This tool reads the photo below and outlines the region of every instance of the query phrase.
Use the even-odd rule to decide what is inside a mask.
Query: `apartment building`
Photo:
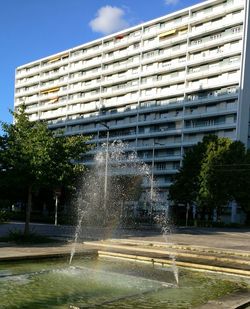
[[[105,142],[108,129],[110,142],[118,139],[127,143],[127,152],[136,150],[140,158],[153,167],[155,183],[161,191],[162,197],[166,194],[172,178],[180,166],[183,154],[187,148],[200,141],[205,134],[216,134],[221,137],[228,137],[234,140],[238,139],[249,145],[249,106],[250,90],[246,82],[250,80],[249,5],[249,0],[209,0],[193,6],[71,49],[16,68],[15,95],[15,108],[24,103],[31,121],[46,120],[52,130],[64,130],[65,134],[72,135],[81,133],[92,136],[91,142],[98,146]],[[86,157],[86,164],[91,165],[91,159],[96,150],[94,148]]]

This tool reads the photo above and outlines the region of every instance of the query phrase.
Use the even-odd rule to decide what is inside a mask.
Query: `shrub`
[[[9,217],[9,213],[5,210],[0,209],[0,222],[4,222],[8,221]]]
[[[17,230],[14,230],[10,231],[8,236],[4,239],[5,241],[14,242],[18,244],[28,243],[35,244],[44,243],[48,243],[55,242],[55,240],[45,236],[37,234],[34,232],[30,232],[29,235],[26,235],[22,232],[24,231]]]

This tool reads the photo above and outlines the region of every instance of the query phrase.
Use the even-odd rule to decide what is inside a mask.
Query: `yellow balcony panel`
[[[62,57],[57,57],[52,59],[51,59],[46,63],[52,63],[60,60],[61,58]]]
[[[41,94],[46,94],[59,91],[60,89],[60,87],[55,87],[53,88],[47,89],[43,91],[41,91]]]
[[[65,59],[69,57],[69,53],[66,53],[60,56],[62,58],[60,59]]]
[[[51,63],[58,61],[62,59],[65,59],[69,57],[69,53],[66,53],[59,56],[55,56],[57,57],[52,58],[47,62],[48,64]]]
[[[164,33],[159,34],[158,38],[160,39],[164,39],[168,37],[169,36],[176,34],[177,30],[178,29],[173,29],[166,32],[162,32]]]
[[[183,26],[177,29],[179,31],[187,31],[188,30],[188,26],[186,25],[184,26]]]
[[[178,28],[178,32],[180,35],[185,34],[188,32],[188,28],[189,27],[186,26]]]
[[[57,102],[59,98],[57,97],[58,98],[54,98],[50,100],[49,99],[49,103],[53,103]]]

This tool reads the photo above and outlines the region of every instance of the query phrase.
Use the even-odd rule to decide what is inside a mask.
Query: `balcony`
[[[40,76],[40,80],[41,82],[52,79],[55,79],[59,77],[65,76],[66,79],[68,76],[68,70],[56,70],[58,71],[53,71],[45,73],[44,73]]]
[[[101,55],[103,50],[102,49],[102,44],[100,41],[100,48],[96,49],[92,49],[88,46],[86,46],[92,43],[88,43],[81,47],[83,48],[81,50],[80,47],[78,47],[75,49],[71,51],[70,61],[73,62],[77,61],[78,60],[83,60],[88,59],[95,56],[100,55]]]
[[[171,186],[172,182],[168,181],[157,181],[157,179],[154,183],[154,187],[157,188],[167,188]],[[147,182],[143,182],[142,187],[145,188],[151,188],[151,183]],[[175,174],[177,172],[176,170]]]
[[[210,82],[206,82],[193,85],[189,85],[186,90],[187,93],[198,92],[199,92],[211,89],[216,89],[221,88],[228,87],[231,85],[238,85],[239,83],[239,77],[236,77],[229,80],[221,78],[219,78],[216,80]]]
[[[198,79],[198,78],[201,79],[205,77],[208,77],[216,74],[220,74],[233,70],[241,69],[240,68],[241,63],[240,62],[232,63],[229,62],[224,64],[219,64],[211,68],[207,67],[208,68],[202,68],[201,66],[201,70],[197,72],[189,72],[187,75],[187,80]]]
[[[80,62],[76,64],[72,63],[71,64],[68,70],[70,74],[71,73],[76,72],[80,70],[89,70],[94,67],[100,67],[100,64],[102,60],[101,56],[99,59],[94,59],[96,58],[83,62],[85,61],[80,61]]]
[[[236,123],[229,123],[223,122],[225,123],[214,124],[216,123],[211,123],[192,126],[186,126],[183,130],[184,133],[188,133],[203,132],[212,131],[223,130],[232,129],[236,128]]]
[[[56,56],[52,58],[46,60],[41,64],[40,71],[48,71],[48,70],[63,66],[68,65],[69,61],[69,53],[67,53],[65,54]]]
[[[23,87],[27,85],[31,85],[34,84],[39,83],[40,79],[40,77],[41,76],[37,75],[31,78],[26,78],[20,79],[16,78],[16,81],[15,88],[19,88]]]
[[[221,20],[217,22],[213,22],[212,24],[205,26],[201,27],[198,29],[197,30],[193,29],[192,30],[189,35],[191,39],[197,36],[199,37],[205,33],[208,34],[218,30],[220,30],[228,28],[238,24],[243,23],[244,17],[244,12],[243,12],[234,18],[225,17]]]
[[[216,47],[221,46],[224,44],[229,43],[236,40],[241,40],[242,38],[242,33],[237,33],[229,35],[224,35],[221,37],[217,39],[211,40],[212,39],[208,39],[203,42],[203,41],[199,44],[193,45],[189,45],[188,50],[191,54],[191,52],[203,51],[207,49]],[[234,49],[240,51],[241,53],[241,46],[239,45],[237,49]],[[220,52],[224,52],[222,50],[218,49],[218,53]]]
[[[102,74],[101,67],[99,67],[98,70],[94,71],[94,72],[90,70],[91,71],[84,71],[84,72],[82,75],[80,70],[75,71],[75,76],[73,76],[69,77],[69,82],[71,83],[79,81],[90,80],[88,79],[93,79],[100,76]],[[78,74],[79,73],[81,74]]]
[[[120,71],[124,71],[135,67],[139,67],[139,58],[137,59],[129,59],[126,61],[121,62],[123,63],[115,63],[111,65],[108,66],[110,67],[104,67],[102,71],[102,73],[106,75],[109,74],[113,74]]]
[[[204,10],[199,12],[199,15],[195,15],[191,17],[190,22],[193,23],[197,23],[198,21],[202,21],[211,19],[217,17],[221,17],[219,16],[224,15],[237,10],[244,8],[244,0],[237,0],[232,3],[226,4],[219,6],[221,7],[213,8],[212,8],[211,12],[208,13]]]
[[[198,119],[212,116],[211,117],[219,115],[226,115],[234,113],[236,114],[237,112],[237,106],[235,103],[235,106],[231,108],[216,108],[212,111],[207,111],[209,110],[203,111],[194,111],[191,113],[185,113],[184,119],[186,120],[193,119]]]
[[[20,71],[16,71],[16,78],[21,78],[28,77],[28,76],[37,74],[41,69],[41,67],[40,62],[36,62],[33,67],[27,67],[20,70],[19,68]]]

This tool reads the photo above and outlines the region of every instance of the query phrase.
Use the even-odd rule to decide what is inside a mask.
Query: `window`
[[[203,28],[204,24],[202,23],[195,25],[195,30],[199,30],[199,29]]]
[[[239,47],[239,45],[240,41],[235,41],[231,43],[230,46],[232,49],[235,48]]]
[[[178,61],[181,63],[186,61],[186,56],[182,57],[180,57]]]
[[[217,18],[212,20],[212,24],[216,23],[220,21],[222,21],[223,18],[221,17]]]
[[[198,45],[202,43],[202,39],[200,39],[192,41],[192,45]]]
[[[156,25],[151,25],[153,26],[146,27],[144,30],[145,34],[146,33],[153,31],[155,28],[156,30]]]
[[[139,81],[138,80],[134,80],[131,82],[131,86],[135,86],[138,85]]]
[[[118,75],[118,77],[123,77],[125,75],[126,71],[122,71],[124,72],[119,72]]]
[[[177,89],[180,89],[184,88],[184,84],[182,83],[178,84],[177,85]]]
[[[154,64],[148,64],[147,66],[146,64],[146,69],[153,69]]]
[[[209,69],[212,69],[220,65],[219,64],[218,62],[214,62],[216,63],[212,63],[209,65]]]
[[[178,43],[176,46],[175,44],[172,48],[173,51],[175,51],[180,49],[180,45]]]
[[[194,67],[196,68],[192,68],[190,71],[193,73],[199,72],[201,68],[202,67]]]
[[[176,23],[180,23],[182,21],[182,17],[177,17],[179,18],[175,18],[174,22]]]
[[[232,28],[232,30],[231,30],[233,34],[240,33],[241,31],[241,27],[240,26],[238,27]]]
[[[162,66],[164,67],[169,66],[171,65],[171,61],[164,61],[166,62],[162,62]]]
[[[159,52],[155,50],[153,51],[148,52],[143,55],[143,58],[146,58],[151,57],[157,54]]]
[[[128,36],[132,37],[135,37],[140,35],[141,31],[139,30],[136,31],[129,34],[131,35]]]
[[[238,62],[240,60],[240,56],[234,56],[236,57],[232,57],[228,60],[232,63],[233,62]]]
[[[171,78],[177,77],[179,74],[179,72],[172,72],[171,74]]]
[[[218,33],[210,36],[210,40],[215,40],[221,38],[222,34],[220,33]]]
[[[145,92],[146,95],[150,95],[153,94],[153,89],[147,89]]]

